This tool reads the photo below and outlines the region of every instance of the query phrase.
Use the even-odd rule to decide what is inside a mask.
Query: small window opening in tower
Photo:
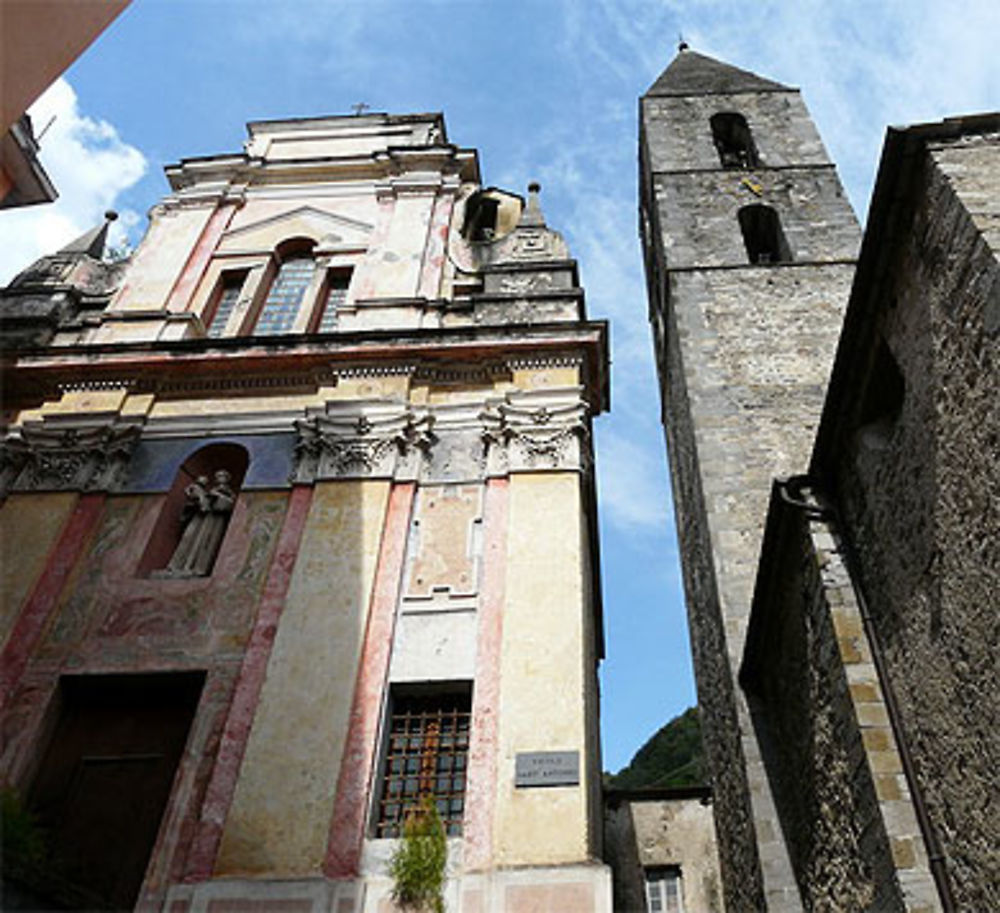
[[[771,207],[761,204],[753,204],[741,208],[738,213],[738,218],[750,264],[761,264],[789,262],[793,259],[783,231],[777,211]]]
[[[471,196],[467,204],[465,222],[462,233],[468,240],[478,242],[488,242],[494,240],[496,235],[499,201],[480,193]]]
[[[858,435],[861,442],[874,449],[881,449],[888,445],[894,428],[902,411],[905,393],[905,380],[897,362],[884,338],[880,338],[872,362],[870,372],[861,401],[859,410]]]
[[[733,112],[718,112],[709,119],[714,141],[723,168],[746,169],[758,167],[759,162],[750,129],[743,115]]]

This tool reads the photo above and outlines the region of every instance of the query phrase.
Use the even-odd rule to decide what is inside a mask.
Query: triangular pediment
[[[330,250],[366,248],[373,226],[365,222],[325,211],[312,206],[302,206],[295,209],[259,220],[225,232],[219,246],[219,250],[228,252],[245,251],[269,251],[285,240],[302,237],[314,240],[319,248]]]

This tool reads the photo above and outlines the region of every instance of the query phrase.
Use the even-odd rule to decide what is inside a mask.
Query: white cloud
[[[40,159],[60,195],[55,203],[0,211],[0,284],[5,284],[40,256],[54,252],[100,222],[106,209],[114,208],[119,195],[140,180],[147,168],[146,159],[139,150],[123,141],[113,124],[82,114],[76,93],[68,82],[59,78],[37,101],[29,111],[37,134],[51,122],[41,141]],[[124,209],[112,230],[112,243],[119,243],[140,220],[139,213]]]
[[[645,441],[617,432],[606,422],[599,427],[597,447],[598,485],[601,511],[610,513],[609,520],[619,527],[659,530],[673,526],[666,482],[667,474],[662,447],[651,446],[652,441]]]

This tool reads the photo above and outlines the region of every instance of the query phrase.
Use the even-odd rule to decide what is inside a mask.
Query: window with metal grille
[[[648,913],[684,913],[681,873],[679,866],[668,866],[669,867],[646,868],[645,873],[645,882],[647,906]]]
[[[306,291],[313,277],[316,263],[310,254],[297,254],[288,257],[281,265],[271,286],[255,327],[255,335],[274,335],[288,332],[294,323]]]
[[[246,276],[246,271],[237,273],[224,273],[214,314],[206,334],[214,339],[222,336],[234,307],[240,296]]]
[[[331,271],[327,281],[327,289],[317,332],[331,332],[335,330],[338,322],[338,310],[346,300],[351,277],[351,270],[343,270]]]
[[[406,814],[427,796],[434,801],[448,836],[461,834],[467,769],[471,707],[471,696],[467,687],[464,691],[416,695],[396,692],[391,696],[386,745],[375,826],[376,837],[399,837]]]

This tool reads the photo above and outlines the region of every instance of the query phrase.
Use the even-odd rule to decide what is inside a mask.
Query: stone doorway
[[[43,756],[28,801],[46,835],[47,869],[42,883],[30,886],[55,908],[132,910],[137,900],[204,682],[204,672],[65,676],[61,679],[52,737]]]

